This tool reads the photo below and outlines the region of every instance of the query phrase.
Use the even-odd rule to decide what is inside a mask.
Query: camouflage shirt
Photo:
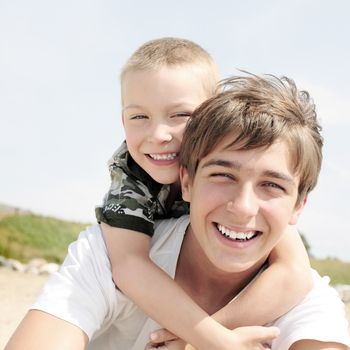
[[[152,236],[154,229],[154,221],[158,219],[172,217],[180,217],[181,215],[188,214],[188,204],[181,199],[181,193],[178,194],[174,202],[170,205],[166,206],[168,196],[170,192],[170,185],[162,185],[153,180],[133,159],[129,153],[125,141],[108,162],[111,179],[111,186],[108,193],[105,195],[102,206],[96,207],[95,211],[98,222],[104,222],[111,226],[137,231]]]

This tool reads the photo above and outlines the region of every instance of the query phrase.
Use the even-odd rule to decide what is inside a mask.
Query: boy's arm
[[[273,321],[287,312],[302,300],[312,287],[312,282],[309,259],[306,250],[300,237],[294,226],[288,226],[287,230],[278,244],[273,250],[269,257],[269,267],[261,273],[251,285],[242,292],[240,296],[213,315],[216,320],[230,329],[240,326],[259,325],[263,325]],[[254,307],[252,309],[252,303],[254,303]]]
[[[242,350],[263,349],[267,348],[263,345],[270,344],[279,334],[279,329],[275,327],[269,327],[253,326],[251,327],[243,327],[237,328],[231,331],[230,332],[231,340],[230,338],[227,344],[227,348],[231,350],[237,349]],[[164,346],[161,348],[176,350],[197,350],[192,345],[188,344],[177,338],[166,330],[163,329],[156,332],[162,339]],[[159,348],[160,343],[150,342],[145,350],[151,350]],[[207,350],[207,348],[202,349]]]
[[[147,314],[161,325],[189,343],[194,345],[200,349],[227,349],[222,344],[225,337],[229,338],[229,331],[213,319],[196,304],[184,291],[180,286],[155,264],[149,259],[150,239],[147,235],[134,231],[112,227],[102,222],[101,226],[112,268],[113,279],[117,287],[124,293]]]
[[[27,314],[18,327],[5,348],[5,350],[63,350],[81,350],[85,349],[88,343],[88,337],[81,329],[68,322],[44,312],[37,310],[30,310]]]
[[[312,340],[302,340],[293,344],[289,349],[290,350],[343,350],[347,350],[347,346],[339,343],[331,342],[323,342]],[[196,349],[180,340],[176,340],[168,343],[161,347],[162,349],[175,350],[196,350]],[[270,341],[258,341],[259,342],[251,342],[244,345],[240,345],[236,349],[242,350],[261,349],[271,349],[264,345]],[[144,350],[152,350],[159,349],[159,346],[157,345],[148,344]],[[271,338],[270,342],[274,338]]]
[[[300,340],[292,345],[289,349],[290,350],[305,350],[303,349],[312,350],[348,350],[347,346],[339,343],[333,342],[322,342],[314,340]]]

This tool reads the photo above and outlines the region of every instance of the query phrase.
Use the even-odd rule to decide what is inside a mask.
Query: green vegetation
[[[67,252],[67,248],[69,244],[76,239],[81,230],[85,228],[86,224],[70,222],[53,218],[29,214],[15,215],[6,216],[0,220],[0,255],[9,258],[16,259],[20,261],[25,262],[33,258],[43,258],[48,261],[60,263],[62,262]]]
[[[0,221],[0,255],[10,258],[25,262],[33,258],[43,258],[48,261],[61,263],[66,255],[68,245],[77,238],[78,234],[88,225],[86,224],[70,222],[49,217],[45,217],[26,213],[22,214],[5,215]],[[327,275],[331,278],[331,284],[350,284],[350,262],[344,262],[331,258],[320,260],[311,257],[311,264],[322,276]],[[310,248],[309,244],[305,241],[308,249]]]
[[[311,258],[311,264],[313,268],[319,272],[322,277],[326,275],[330,277],[332,285],[341,284],[350,284],[350,262],[343,262],[337,259],[331,258],[324,259],[320,260]]]
[[[331,280],[330,282],[332,285],[341,284],[350,284],[350,262],[344,262],[339,260],[335,258],[319,259],[314,258],[310,254],[311,247],[304,234],[299,232],[303,241],[305,247],[310,256],[311,265],[314,269],[318,271],[321,276],[329,276]]]

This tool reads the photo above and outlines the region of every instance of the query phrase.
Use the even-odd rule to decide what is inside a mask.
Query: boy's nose
[[[226,206],[227,211],[242,218],[247,217],[251,217],[257,214],[258,210],[258,200],[255,193],[253,189],[249,187],[245,187],[247,188],[242,188],[235,192],[231,199]]]
[[[150,134],[148,138],[150,142],[168,142],[172,140],[172,135],[170,131],[168,126],[166,125],[161,124],[154,127]]]

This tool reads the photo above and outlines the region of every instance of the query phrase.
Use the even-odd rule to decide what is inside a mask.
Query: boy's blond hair
[[[188,66],[199,71],[203,74],[203,82],[205,90],[208,92],[208,97],[212,96],[215,92],[219,78],[218,69],[209,53],[197,44],[189,40],[179,38],[167,37],[149,41],[144,44],[133,53],[122,69],[121,74],[121,84],[128,72],[154,70],[163,67],[184,67]]]
[[[234,77],[224,80],[221,85],[222,89],[220,93],[206,101],[194,111],[184,134],[180,154],[180,165],[187,168],[190,178],[194,178],[200,160],[207,156],[226,135],[233,133],[232,141],[228,147],[236,146],[240,149],[252,149],[260,147],[268,147],[277,141],[286,141],[289,147],[291,162],[295,175],[299,176],[299,183],[297,204],[315,187],[321,166],[323,139],[320,134],[321,128],[318,122],[313,101],[307,92],[298,90],[293,80],[284,77],[280,79],[271,75],[261,77],[251,74],[243,77]]]

